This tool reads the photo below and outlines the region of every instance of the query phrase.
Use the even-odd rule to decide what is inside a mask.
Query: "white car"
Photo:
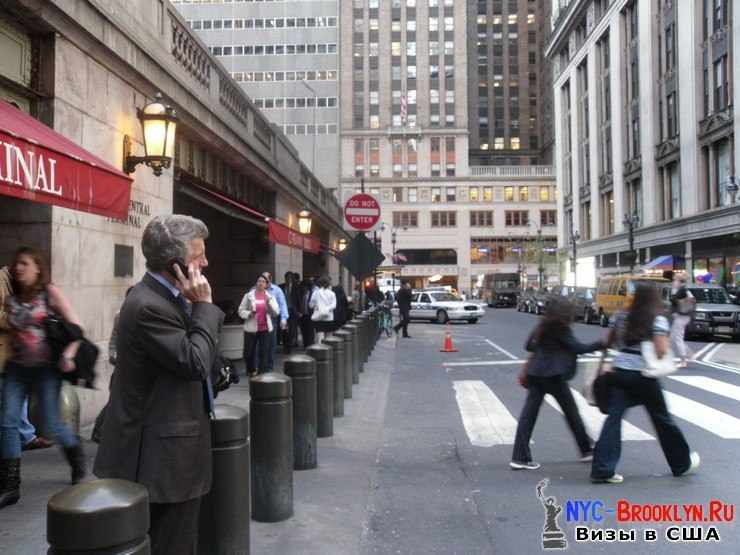
[[[458,297],[444,291],[423,291],[412,294],[412,298],[410,314],[411,319],[422,319],[443,324],[450,320],[463,320],[474,324],[486,313],[481,305],[463,301]]]

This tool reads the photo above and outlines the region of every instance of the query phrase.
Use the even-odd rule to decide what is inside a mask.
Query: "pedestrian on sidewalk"
[[[148,271],[124,301],[119,318],[116,370],[94,471],[101,478],[118,478],[140,483],[148,488],[150,507],[150,539],[152,555],[196,553],[201,499],[211,488],[212,469],[210,416],[213,412],[213,391],[211,376],[218,350],[218,339],[224,313],[212,303],[211,287],[202,272],[208,265],[205,247],[208,229],[202,221],[184,214],[153,217],[144,230],[141,244]]]
[[[529,390],[518,423],[510,468],[517,469],[537,470],[541,465],[533,461],[530,449],[530,440],[544,396],[549,393],[556,399],[574,436],[581,455],[580,462],[590,462],[592,455],[592,441],[586,431],[567,381],[576,374],[577,355],[602,349],[605,344],[602,340],[586,344],[578,341],[574,335],[571,326],[574,316],[574,307],[566,298],[554,297],[548,303],[543,320],[530,335],[526,344],[526,350],[532,353],[520,376],[520,382]]]
[[[683,276],[678,276],[674,279],[671,294],[672,320],[670,338],[676,352],[680,358],[679,368],[684,368],[688,367],[689,349],[685,341],[685,337],[686,329],[691,320],[692,314],[695,309],[696,303],[695,299],[686,286],[686,278]]]
[[[244,357],[248,376],[252,376],[269,371],[268,366],[268,357],[272,344],[272,335],[274,328],[275,316],[279,316],[280,311],[277,299],[269,293],[268,286],[269,282],[265,275],[260,275],[257,280],[254,288],[244,295],[238,310],[239,315],[244,321]]]
[[[411,288],[409,282],[402,282],[401,286],[396,299],[398,305],[400,317],[400,321],[394,328],[395,333],[398,334],[399,330],[403,330],[402,337],[407,338],[411,337],[408,333],[408,326],[410,322],[410,313],[412,298]]]
[[[302,297],[299,323],[302,339],[302,343],[304,350],[314,343],[315,335],[314,325],[312,319],[312,315],[313,311],[310,305],[314,294],[317,290],[314,280],[308,277],[304,277],[304,279],[301,283],[301,289]]]
[[[262,275],[267,281],[268,285],[266,289],[270,296],[276,299],[279,309],[279,313],[271,315],[272,323],[272,330],[270,334],[270,342],[268,343],[269,349],[267,353],[267,371],[272,372],[274,368],[274,362],[277,350],[278,339],[282,332],[288,328],[289,311],[285,296],[281,288],[277,285],[273,283],[271,272],[263,272]]]
[[[316,334],[317,343],[321,343],[328,333],[332,332],[334,324],[334,312],[337,305],[337,301],[335,293],[330,288],[331,281],[329,277],[325,276],[318,279],[318,288],[313,295],[309,304],[312,311],[311,318]]]
[[[362,282],[357,282],[354,287],[351,298],[352,316],[353,318],[362,313]]]
[[[79,327],[79,321],[70,304],[59,288],[50,283],[47,263],[40,252],[30,247],[21,247],[16,251],[12,267],[12,294],[6,301],[7,322],[11,336],[12,353],[6,364],[2,392],[2,414],[0,418],[0,508],[16,503],[20,498],[21,466],[21,444],[19,428],[23,404],[30,391],[36,391],[44,427],[61,447],[71,468],[71,481],[74,485],[83,478],[86,472],[84,455],[80,441],[59,419],[59,399],[61,387],[61,372],[75,371],[74,359],[80,342],[71,342],[56,359],[47,337],[45,323],[49,315],[56,315]]]
[[[689,445],[668,411],[660,382],[655,378],[643,376],[642,371],[648,367],[641,351],[641,343],[647,341],[652,342],[657,356],[661,358],[669,352],[669,323],[662,313],[662,302],[658,288],[651,284],[638,284],[629,311],[620,313],[615,317],[608,343],[619,350],[612,363],[614,371],[610,374],[608,414],[595,447],[591,475],[592,482],[622,483],[623,477],[615,472],[621,453],[621,421],[628,408],[639,405],[645,407],[655,428],[666,459],[674,475],[680,476],[690,473],[699,466],[700,460],[698,453],[690,451]]]
[[[332,288],[336,298],[336,308],[334,311],[334,324],[332,327],[332,332],[336,331],[347,323],[351,315],[347,294],[341,284],[338,284]]]
[[[298,274],[289,271],[285,273],[285,282],[279,286],[285,297],[288,310],[288,317],[287,326],[283,333],[283,351],[286,355],[290,354],[295,343],[296,339],[301,297],[300,279]]]

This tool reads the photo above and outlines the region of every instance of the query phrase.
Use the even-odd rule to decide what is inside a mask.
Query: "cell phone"
[[[167,270],[171,275],[177,279],[177,275],[173,269],[173,266],[177,265],[180,269],[185,277],[189,276],[188,275],[188,267],[185,263],[181,258],[174,258],[167,262]]]

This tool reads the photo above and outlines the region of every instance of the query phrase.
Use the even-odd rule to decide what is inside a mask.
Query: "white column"
[[[642,166],[643,215],[644,219],[644,225],[653,225],[657,220],[656,193],[657,179],[655,156],[655,146],[658,139],[655,114],[657,108],[654,70],[657,66],[657,39],[655,22],[657,2],[635,2],[638,7],[639,31],[640,142]],[[622,230],[621,219],[615,212],[615,222],[617,230]],[[677,41],[683,40],[678,36]]]
[[[609,25],[610,49],[611,113],[612,158],[613,176],[613,193],[615,212],[615,231],[619,232],[622,228],[622,219],[619,215],[626,211],[624,175],[624,133],[626,117],[624,106],[624,73],[623,68],[624,62],[625,37],[621,23],[621,13],[613,12]]]
[[[678,71],[678,113],[680,140],[681,216],[685,217],[698,211],[698,191],[699,185],[700,151],[697,140],[698,122],[703,96],[701,85],[702,51],[698,46],[699,34],[696,29],[701,23],[699,8],[702,2],[684,1],[675,3],[677,21],[676,40]]]
[[[591,220],[590,224],[592,240],[601,236],[600,229],[601,210],[599,192],[599,156],[601,139],[600,130],[601,115],[599,110],[601,89],[601,83],[597,75],[599,63],[596,42],[592,42],[588,50],[587,74],[589,93],[589,130],[590,174]]]

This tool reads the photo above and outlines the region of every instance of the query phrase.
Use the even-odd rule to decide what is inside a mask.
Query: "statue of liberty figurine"
[[[539,482],[536,488],[537,496],[546,512],[545,522],[543,527],[542,544],[544,549],[567,549],[567,542],[564,534],[557,524],[557,519],[562,511],[562,506],[558,505],[555,497],[545,497],[544,490],[549,484],[549,480],[546,478]]]

